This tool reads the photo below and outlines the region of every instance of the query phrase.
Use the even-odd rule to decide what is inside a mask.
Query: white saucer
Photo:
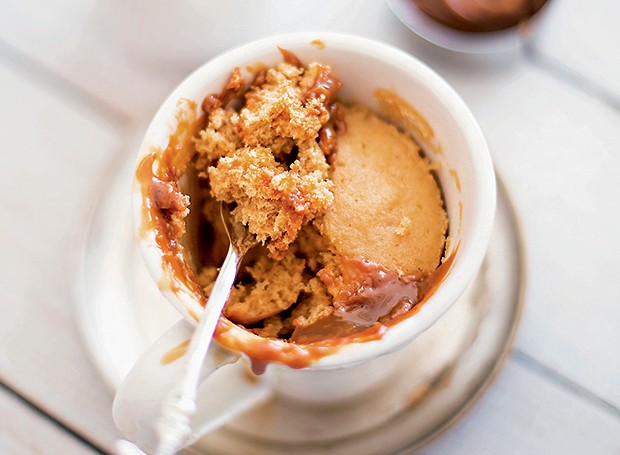
[[[410,361],[401,367],[366,400],[339,407],[309,407],[277,397],[239,417],[226,426],[206,436],[190,450],[195,453],[224,454],[250,453],[263,455],[300,454],[361,455],[410,453],[430,441],[466,412],[491,382],[508,355],[521,312],[524,275],[521,241],[513,211],[504,188],[500,183],[495,227],[488,253],[480,273],[468,291],[438,323],[415,340],[408,349]],[[148,274],[133,240],[131,221],[131,183],[134,161],[131,153],[125,163],[110,174],[86,224],[77,267],[76,292],[76,317],[86,345],[95,364],[112,390],[116,390],[142,351],[181,317],[161,295]]]

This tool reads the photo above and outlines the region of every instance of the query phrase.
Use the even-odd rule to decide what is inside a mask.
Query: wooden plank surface
[[[595,2],[586,2],[579,0],[554,0],[550,5],[550,10],[544,27],[534,50],[534,56],[542,58],[550,67],[562,72],[583,85],[583,89],[599,95],[613,98],[616,105],[620,107],[620,52],[617,47],[620,42],[620,29],[617,24],[620,17],[620,2],[613,0],[599,0]]]
[[[0,297],[5,311],[0,321],[0,381],[23,395],[54,417],[79,433],[88,435],[95,444],[112,439],[115,432],[111,417],[111,397],[89,362],[76,329],[72,309],[72,278],[71,261],[89,198],[102,171],[118,152],[119,130],[108,125],[104,119],[80,105],[77,110],[67,94],[55,94],[29,79],[29,75],[4,63],[0,68],[0,97],[13,110],[0,121],[0,135],[4,138],[3,165],[0,169],[0,245],[2,252]]]
[[[117,113],[146,120],[174,87],[195,68],[225,50],[262,37],[289,32],[323,30],[360,35],[385,41],[405,48],[419,40],[393,15],[385,0],[366,0],[361,8],[358,0],[317,0],[293,3],[280,0],[229,0],[222,2],[202,3],[199,8],[192,2],[177,4],[173,14],[168,14],[168,0],[151,0],[148,8],[141,7],[140,2],[83,0],[79,2],[68,0],[14,2],[10,0],[0,0],[0,47],[19,60],[30,59],[81,90],[94,101]],[[240,17],[253,18],[250,26],[239,26]],[[231,23],[237,24],[231,33]]]
[[[557,20],[576,21],[574,11],[565,8],[575,0],[556,0],[563,12],[544,29],[537,58],[517,52],[494,56],[463,56],[439,49],[414,36],[393,16],[383,1],[369,2],[365,10],[352,8],[350,1],[333,3],[334,11],[352,10],[350,21],[341,21],[335,16],[324,16],[319,25],[333,30],[359,33],[391,42],[420,57],[452,83],[473,110],[489,141],[495,162],[519,210],[527,244],[528,283],[525,315],[518,342],[522,360],[512,361],[480,405],[452,431],[426,450],[430,453],[619,453],[620,363],[614,346],[620,345],[620,288],[618,284],[620,241],[614,230],[620,223],[620,182],[615,175],[620,167],[619,134],[620,114],[613,98],[591,91],[546,62],[551,56],[583,70],[580,75],[614,93],[618,65],[598,59],[590,50],[618,30],[610,31],[604,2],[591,5],[584,13],[603,26],[583,45],[561,49],[571,25]],[[0,167],[0,295],[7,310],[0,320],[0,381],[103,450],[110,451],[117,434],[110,417],[111,397],[88,358],[76,329],[71,306],[71,252],[90,197],[103,172],[118,155],[129,131],[120,125],[134,115],[142,121],[198,57],[189,54],[183,63],[161,74],[135,64],[124,65],[128,50],[119,44],[102,2],[61,0],[52,6],[41,0],[20,3],[0,0],[0,85],[4,166]],[[277,26],[269,24],[250,32],[259,37]],[[278,30],[289,31],[302,20],[293,18]],[[577,389],[564,388],[563,383],[573,383]],[[109,2],[110,9],[124,2]],[[9,399],[10,406],[21,407]]]
[[[32,408],[17,397],[4,389],[0,387],[0,453],[14,455],[56,454],[75,455],[87,455],[100,453],[88,444],[76,438],[64,428]]]
[[[445,454],[455,455],[540,454],[620,454],[620,421],[615,414],[594,406],[586,400],[576,399],[572,392],[554,384],[532,371],[527,362],[510,360],[496,382],[467,416],[445,435],[422,452],[426,455]]]
[[[520,214],[526,242],[528,275],[526,295],[527,304],[522,327],[517,343],[522,350],[620,409],[620,364],[616,346],[620,345],[620,333],[617,329],[620,319],[620,286],[617,279],[620,275],[620,241],[615,228],[620,222],[618,203],[620,184],[615,172],[620,168],[619,138],[620,112],[604,102],[580,91],[570,84],[536,67],[528,68],[494,94],[493,100],[476,104],[477,113],[491,147],[497,169],[505,180]]]

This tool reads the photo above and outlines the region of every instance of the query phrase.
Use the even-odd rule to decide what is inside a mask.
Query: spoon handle
[[[191,435],[190,420],[196,410],[196,398],[202,367],[213,337],[219,318],[228,299],[237,273],[240,257],[231,245],[213,287],[198,326],[192,337],[185,357],[186,363],[184,376],[163,403],[161,414],[155,425],[159,440],[155,455],[172,455],[185,446],[188,442]]]

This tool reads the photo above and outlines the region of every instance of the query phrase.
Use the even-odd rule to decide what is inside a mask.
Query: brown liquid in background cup
[[[427,15],[439,23],[458,30],[468,32],[490,32],[502,30],[515,26],[530,19],[534,15],[546,4],[549,0],[411,0],[415,5]]]

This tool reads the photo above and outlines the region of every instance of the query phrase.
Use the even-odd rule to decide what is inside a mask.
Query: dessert
[[[161,208],[170,227],[167,231],[174,244],[182,245],[188,211],[200,214],[199,228],[192,228],[198,239],[191,252],[197,281],[207,297],[227,250],[227,239],[218,208],[222,202],[230,205],[232,218],[246,226],[260,244],[246,254],[224,313],[229,320],[257,335],[305,344],[351,335],[380,324],[387,324],[412,312],[423,297],[444,254],[448,224],[439,187],[432,173],[433,168],[412,138],[361,105],[342,105],[336,97],[342,84],[325,64],[313,63],[305,66],[291,53],[281,50],[285,60],[275,67],[258,71],[248,85],[236,68],[221,93],[207,95],[202,104],[204,116],[192,141],[192,152],[176,170],[197,174],[198,187],[190,196],[183,194],[173,182],[165,181],[149,191],[155,206]]]

